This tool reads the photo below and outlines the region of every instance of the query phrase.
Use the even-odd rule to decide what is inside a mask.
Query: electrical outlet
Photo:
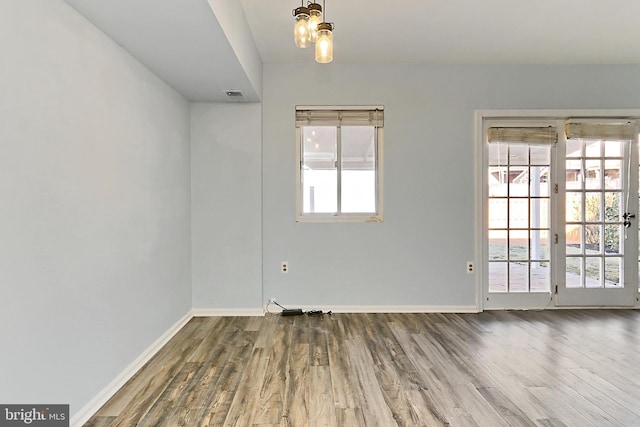
[[[466,270],[467,274],[473,274],[474,272],[474,263],[471,261],[467,261],[466,266]]]
[[[288,263],[287,261],[283,261],[281,264],[281,272],[284,274],[288,274],[289,270]]]

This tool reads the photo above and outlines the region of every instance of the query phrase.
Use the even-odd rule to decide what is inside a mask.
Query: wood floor
[[[640,426],[640,310],[568,310],[536,312],[488,312],[476,314],[336,314],[319,317],[232,317],[194,318],[84,426],[464,426]]]

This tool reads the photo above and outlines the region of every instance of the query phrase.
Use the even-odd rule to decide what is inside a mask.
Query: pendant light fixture
[[[325,22],[323,22],[318,25],[318,37],[316,42],[315,51],[315,58],[316,62],[321,63],[328,63],[332,62],[333,58],[333,37],[332,32],[333,28],[333,24]]]
[[[315,43],[315,58],[318,63],[328,63],[333,61],[333,36],[332,32],[334,28],[333,23],[325,22],[326,12],[326,5],[324,0],[322,6],[313,0],[309,1],[308,5],[304,7],[304,0],[301,6],[293,10],[293,16],[295,17],[294,34],[294,41],[296,46],[302,48],[308,47],[311,43]],[[325,12],[323,18],[323,9]]]
[[[304,6],[304,0],[303,1],[302,6],[297,8],[293,10],[293,14],[295,18],[294,33],[294,42],[297,47],[302,48],[306,48],[310,46],[311,42],[309,30],[309,16],[310,12],[309,8]]]
[[[322,21],[322,7],[317,3],[313,2],[308,4],[309,14],[309,19],[308,24],[311,42],[316,42],[318,34],[318,26]]]

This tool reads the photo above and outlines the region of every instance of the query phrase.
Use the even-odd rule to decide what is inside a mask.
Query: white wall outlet
[[[467,274],[473,274],[475,271],[474,267],[474,263],[471,261],[467,261],[466,264],[466,270]]]
[[[284,274],[288,274],[289,270],[288,261],[283,261],[281,264],[281,272]]]

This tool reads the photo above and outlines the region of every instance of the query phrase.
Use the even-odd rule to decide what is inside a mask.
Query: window
[[[383,107],[296,107],[296,126],[298,162],[297,175],[297,221],[361,221],[382,222],[382,136],[384,116]]]

